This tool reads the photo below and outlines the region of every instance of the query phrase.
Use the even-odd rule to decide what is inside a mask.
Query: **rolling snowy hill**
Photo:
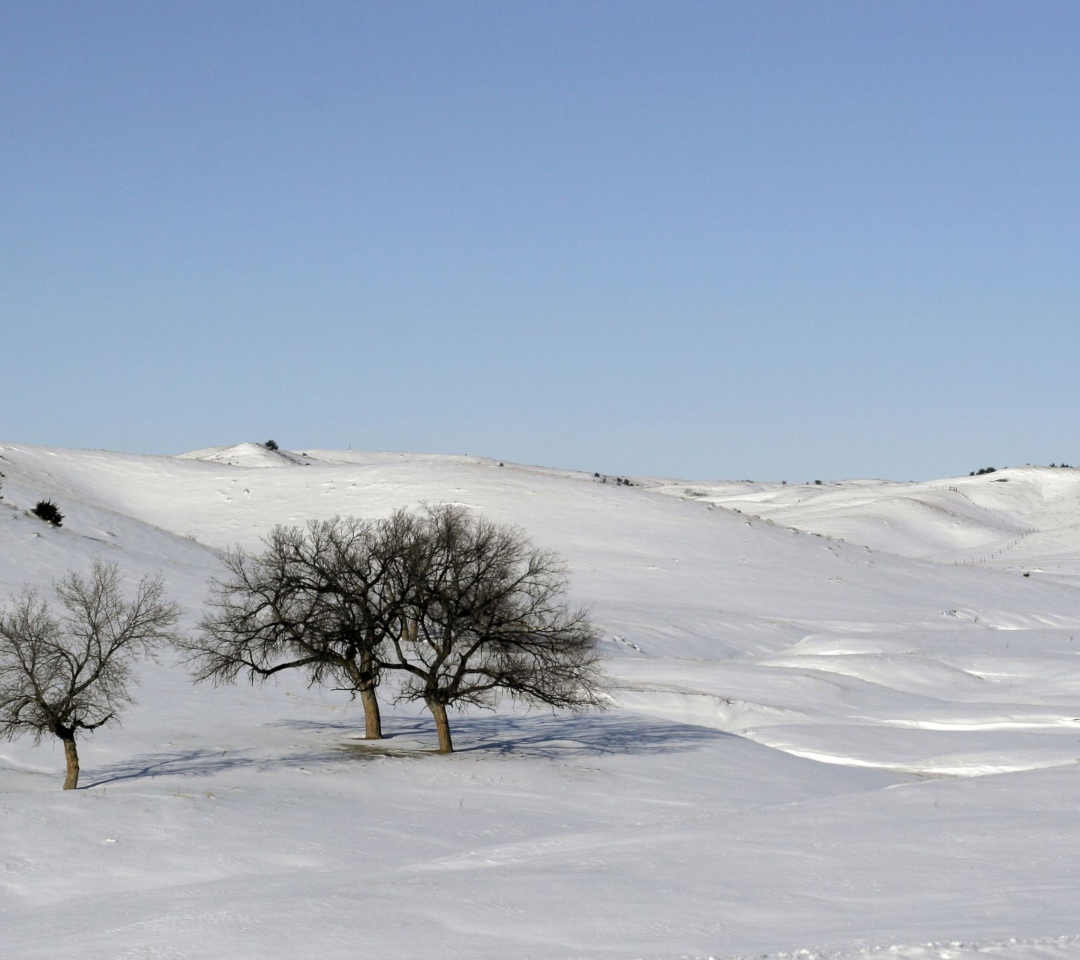
[[[273,525],[341,514],[376,516],[423,501],[461,503],[525,531],[569,560],[575,598],[591,605],[617,685],[613,710],[584,718],[506,711],[457,719],[458,755],[434,757],[430,718],[409,708],[391,709],[385,744],[363,743],[361,711],[342,694],[309,689],[298,676],[262,687],[195,688],[177,666],[149,664],[123,728],[102,731],[84,745],[84,791],[60,793],[62,757],[53,744],[0,743],[0,945],[10,957],[576,957],[661,958],[779,954],[950,956],[1080,956],[1080,830],[1080,470],[1025,468],[922,485],[856,481],[818,486],[642,480],[629,487],[586,474],[472,458],[309,450],[272,452],[252,443],[160,458],[4,444],[0,449],[0,595],[49,581],[98,557],[117,561],[131,577],[160,570],[193,625],[223,547],[254,546]],[[67,517],[58,530],[27,514],[37,499],[53,498]]]

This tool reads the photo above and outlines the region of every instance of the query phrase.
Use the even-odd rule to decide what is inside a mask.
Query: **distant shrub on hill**
[[[279,447],[278,443],[274,439],[269,439],[264,443],[264,447],[268,450],[273,451],[278,451]]]
[[[64,516],[59,510],[57,504],[50,500],[42,500],[37,503],[31,512],[32,514],[56,527],[61,527]]]
[[[969,476],[980,476],[996,472],[996,468],[992,466],[969,472]]]

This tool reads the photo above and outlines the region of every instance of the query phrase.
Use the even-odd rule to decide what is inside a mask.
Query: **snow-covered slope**
[[[921,483],[903,483],[864,480],[798,485],[754,483],[694,483],[653,481],[653,488],[667,495],[719,505],[791,527],[842,539],[901,555],[961,564],[988,563],[1006,569],[1037,570],[1080,582],[1075,546],[1080,524],[1080,469],[1026,467],[1001,470],[988,474]]]
[[[160,569],[193,624],[222,547],[256,544],[270,526],[339,514],[378,516],[421,501],[462,503],[525,531],[569,560],[575,597],[592,605],[619,688],[612,712],[583,718],[501,712],[458,719],[460,754],[436,758],[427,716],[404,709],[391,714],[386,745],[359,744],[360,712],[340,694],[307,690],[298,676],[264,688],[193,688],[180,668],[147,665],[140,700],[121,729],[102,732],[84,748],[85,791],[59,794],[59,751],[22,742],[0,746],[0,939],[20,957],[416,957],[657,957],[749,955],[803,949],[844,955],[900,943],[914,956],[937,956],[962,940],[968,953],[1078,955],[1075,809],[1080,796],[1080,587],[1080,473],[1032,468],[921,485],[861,481],[805,487],[647,480],[629,488],[579,473],[472,458],[311,450],[275,453],[253,443],[156,458],[5,444],[0,450],[0,594],[49,580],[98,556],[117,560],[131,576]],[[53,498],[67,517],[57,530],[25,513],[40,498]]]

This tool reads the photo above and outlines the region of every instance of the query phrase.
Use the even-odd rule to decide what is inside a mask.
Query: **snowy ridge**
[[[360,742],[360,710],[344,696],[287,676],[265,687],[194,688],[181,668],[149,664],[124,728],[102,731],[84,745],[85,791],[61,795],[57,749],[0,742],[0,919],[5,947],[16,957],[355,957],[358,920],[381,958],[812,956],[858,957],[1080,956],[1073,934],[1080,844],[1080,587],[1080,473],[1033,467],[919,485],[858,481],[806,487],[645,479],[628,488],[582,473],[471,457],[344,451],[270,451],[255,443],[157,457],[0,444],[0,596],[102,558],[116,560],[130,577],[161,571],[192,626],[222,551],[236,542],[252,548],[272,525],[342,514],[377,516],[421,502],[457,502],[523,529],[569,561],[574,600],[591,604],[618,687],[610,713],[579,718],[507,711],[456,718],[458,755],[434,757],[430,718],[413,709],[390,710],[385,744]],[[27,513],[39,498],[55,499],[66,518],[58,530]]]
[[[187,459],[233,466],[256,468],[268,468],[306,465],[306,456],[279,450],[268,449],[264,444],[244,443],[228,447],[210,447],[179,455],[178,459]]]
[[[859,480],[818,484],[685,483],[657,482],[660,492],[728,507],[799,529],[862,544],[901,555],[962,563],[1001,561],[1002,567],[1030,569],[1043,565],[1075,577],[1073,545],[1080,520],[1080,469],[1026,467],[1000,470],[991,474],[918,483]]]

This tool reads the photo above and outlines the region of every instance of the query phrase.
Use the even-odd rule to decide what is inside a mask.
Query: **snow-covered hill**
[[[132,577],[160,570],[193,624],[223,547],[256,544],[270,526],[339,514],[378,516],[422,501],[460,503],[516,525],[569,560],[575,598],[591,604],[619,687],[613,711],[585,718],[506,712],[457,719],[459,754],[433,757],[430,719],[412,710],[391,711],[385,745],[362,744],[360,711],[341,694],[308,690],[299,676],[262,688],[194,688],[180,668],[147,665],[140,697],[121,730],[102,731],[84,747],[84,791],[59,793],[61,754],[52,745],[0,744],[0,941],[15,957],[701,957],[808,951],[846,956],[899,943],[912,956],[946,956],[956,940],[970,953],[1076,956],[1080,784],[1080,471],[1030,468],[919,485],[860,481],[806,486],[646,480],[629,487],[586,474],[474,458],[309,450],[272,452],[254,443],[158,458],[5,444],[0,449],[0,595],[112,558]],[[67,517],[58,530],[27,514],[38,499],[53,498]]]
[[[1075,546],[1080,525],[1080,469],[1026,467],[1001,470],[988,474],[921,483],[903,483],[863,480],[801,485],[750,483],[686,483],[656,482],[655,489],[669,495],[722,506],[799,529],[850,541],[905,556],[962,564],[991,564],[1003,569],[1036,571],[1080,583]]]

